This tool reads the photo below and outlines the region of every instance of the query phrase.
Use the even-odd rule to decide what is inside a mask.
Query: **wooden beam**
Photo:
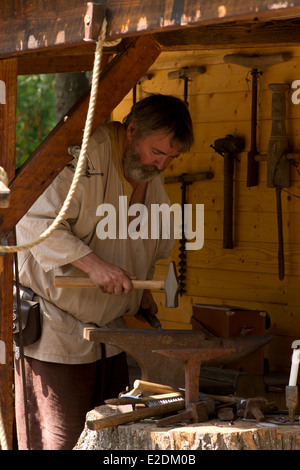
[[[89,43],[85,41],[87,33],[86,27],[88,20],[92,26],[95,22],[98,26],[98,34],[99,34],[104,15],[104,7],[98,4],[97,11],[93,13],[93,18],[88,17],[89,11],[89,3],[85,0],[52,0],[48,2],[41,0],[35,0],[35,2],[28,2],[28,0],[0,0],[0,56],[18,56],[34,51],[56,49],[58,53],[61,48],[72,47]],[[97,39],[97,34],[93,39]]]
[[[45,57],[35,56],[24,58],[25,57],[18,58],[18,75],[54,74],[61,73],[71,73],[92,71],[94,62],[94,53],[89,54],[66,56],[63,55],[57,56],[52,55]],[[110,59],[112,54],[107,53],[103,53],[102,58],[102,63],[107,63]]]
[[[0,209],[0,232],[9,233],[47,187],[70,160],[67,148],[72,145],[81,145],[85,121],[88,107],[89,93],[81,98],[73,107],[65,118],[60,121],[50,134],[35,151],[23,166],[11,185],[10,207],[6,209]],[[95,115],[93,123],[93,131],[104,122],[113,110],[146,72],[160,54],[160,49],[150,36],[141,36],[134,40],[127,50],[113,59],[100,75],[99,89]]]
[[[9,449],[12,449],[13,421],[14,416],[13,393],[13,377],[12,322],[13,301],[12,294],[13,272],[13,254],[6,254],[0,257],[0,341],[4,342],[5,348],[4,364],[0,364],[0,400],[6,436]],[[2,96],[0,107],[0,164],[5,170],[10,181],[12,180],[15,170],[15,138],[16,116],[17,76],[17,63],[16,59],[10,59],[8,60],[0,61],[0,79],[5,85],[5,101]]]
[[[107,0],[106,5],[110,20],[107,37],[113,38],[126,36],[134,34],[151,33],[175,30],[186,29],[192,26],[224,23],[229,21],[267,19],[271,19],[299,17],[300,13],[300,0],[282,2],[281,0],[275,0],[271,2],[268,0],[254,0],[247,2],[244,0],[227,0],[223,2],[219,0],[167,0],[163,2],[160,0],[153,0],[150,2],[146,2],[139,0],[134,0],[130,2],[126,0]]]
[[[89,42],[82,45],[64,49],[59,51],[59,55],[56,50],[45,50],[38,52],[34,52],[18,56],[18,75],[30,75],[56,73],[67,73],[88,71],[92,71],[94,60],[95,46],[96,46],[95,42]],[[121,40],[112,46],[109,46],[109,41],[103,49],[103,59],[119,53],[128,47],[128,43],[132,42],[132,38]]]
[[[243,22],[231,22],[227,23],[196,26],[178,30],[152,34],[153,39],[158,42],[162,51],[175,50],[201,50],[209,48],[233,48],[278,45],[296,45],[300,44],[299,30],[300,26],[300,19],[291,18],[287,20]],[[93,67],[95,44],[90,42],[88,47],[79,46],[75,48],[69,48],[62,51],[58,54],[54,51],[33,52],[18,57],[18,75],[27,75],[57,73],[66,73],[86,71],[90,71]],[[104,55],[121,52],[129,39],[123,39],[121,43],[113,47],[104,47]]]
[[[247,2],[243,0],[227,0],[223,2],[216,0],[167,0],[163,2],[159,0],[153,0],[148,2],[139,0],[107,0],[105,4],[106,14],[108,18],[107,39],[112,39],[177,30],[184,30],[194,26],[213,24],[218,25],[230,22],[243,20],[252,21],[300,17],[300,0],[289,1],[275,0],[254,0]],[[0,0],[0,57],[22,56],[36,51],[47,50],[56,50],[58,55],[62,50],[76,46],[88,47],[84,40],[86,36],[87,17],[91,17],[89,22],[93,28],[93,36],[95,40],[101,27],[101,14],[105,9],[96,2],[86,2],[86,0],[52,0],[48,2],[41,0],[30,2],[26,0]],[[89,12],[92,4],[92,14]]]
[[[287,19],[279,19],[275,21],[238,21],[225,23],[196,26],[183,29],[151,34],[158,43],[162,51],[175,50],[201,50],[209,48],[232,48],[278,45],[300,45],[300,38],[299,34],[300,18],[291,18]],[[92,69],[94,57],[95,44],[90,42],[88,46],[83,46],[62,50],[59,55],[54,51],[35,52],[18,57],[18,75],[30,75],[44,73],[58,73],[88,71]],[[104,48],[104,55],[121,52],[129,39],[127,38],[115,46]]]
[[[44,55],[41,53],[37,53],[39,54],[22,56],[18,60],[18,75],[52,74],[53,73],[69,73],[91,71],[93,67],[94,57],[94,53],[89,54],[65,56],[65,55]]]
[[[266,21],[244,22],[234,22],[202,26],[176,31],[171,31],[167,33],[161,33],[153,34],[153,38],[160,44],[163,50],[197,50],[212,47],[222,48],[231,47],[229,48],[261,45],[300,44],[299,30],[300,26],[300,19],[290,19],[288,20]]]

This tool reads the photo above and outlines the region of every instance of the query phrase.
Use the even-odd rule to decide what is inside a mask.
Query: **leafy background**
[[[16,167],[21,166],[42,141],[56,124],[56,111],[55,74],[47,75],[18,76],[17,101],[16,147]]]
[[[16,136],[16,168],[20,167],[40,144],[63,116],[88,88],[91,80],[90,72],[80,72],[76,73],[51,74],[20,76],[18,78],[17,91],[17,113]]]

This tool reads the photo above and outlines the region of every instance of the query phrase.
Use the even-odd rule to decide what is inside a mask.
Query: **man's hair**
[[[166,133],[174,133],[171,143],[171,145],[176,144],[180,152],[188,152],[194,141],[192,120],[186,104],[180,99],[171,95],[153,94],[133,104],[130,113],[124,118],[123,122],[126,128],[132,122],[135,126],[136,130],[135,135],[137,138],[142,137],[146,137],[156,131],[161,130],[166,131]]]

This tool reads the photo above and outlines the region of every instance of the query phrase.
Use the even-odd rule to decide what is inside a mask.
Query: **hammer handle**
[[[223,225],[223,248],[228,249],[234,248],[233,239],[233,185],[234,163],[234,156],[228,153],[224,155],[224,202]]]
[[[165,394],[177,392],[181,393],[180,390],[167,385],[155,383],[150,382],[136,379],[134,382],[134,389],[136,389],[158,393],[163,393]]]
[[[54,286],[62,288],[98,288],[98,286],[93,283],[89,277],[62,276],[56,276],[54,280]],[[145,289],[164,290],[164,281],[158,280],[131,280],[134,289]]]
[[[284,245],[283,236],[282,215],[281,190],[281,188],[276,188],[276,196],[277,216],[278,238],[278,274],[279,280],[283,280],[284,278],[284,263]]]
[[[87,421],[87,427],[91,430],[97,430],[119,425],[132,422],[136,422],[144,419],[169,413],[175,413],[184,409],[185,405],[183,399],[178,401],[172,402],[144,408],[138,409],[134,411],[120,414],[113,415],[94,420]]]

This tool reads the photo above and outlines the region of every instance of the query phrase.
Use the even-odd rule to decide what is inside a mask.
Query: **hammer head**
[[[225,153],[226,154],[234,154],[239,153],[244,149],[245,143],[243,138],[235,137],[229,134],[225,138],[217,139],[214,143],[214,147],[217,152],[221,154]]]
[[[165,291],[165,306],[168,308],[176,308],[178,305],[178,294],[179,284],[176,271],[176,267],[174,262],[171,262],[169,265],[167,277],[166,277],[164,285]]]

